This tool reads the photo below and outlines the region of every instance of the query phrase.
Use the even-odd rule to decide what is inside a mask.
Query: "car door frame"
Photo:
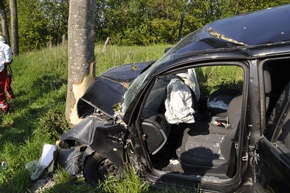
[[[243,104],[248,104],[248,99],[250,87],[250,69],[249,60],[240,60],[237,59],[225,60],[222,59],[214,61],[203,61],[205,62],[197,61],[199,62],[194,61],[178,62],[184,64],[179,68],[177,63],[174,67],[169,69],[165,69],[156,76],[172,73],[170,72],[175,71],[182,69],[188,68],[190,66],[194,68],[204,66],[214,66],[220,63],[224,64],[225,63],[233,65],[235,64],[240,67],[244,70],[243,100]],[[141,142],[141,146],[145,156],[144,163],[148,167],[151,172],[147,173],[147,175],[151,173],[156,177],[151,177],[158,181],[156,183],[163,181],[170,184],[171,181],[174,181],[174,183],[179,184],[177,183],[186,184],[187,180],[189,184],[192,184],[194,178],[187,176],[189,177],[181,177],[173,173],[169,173],[163,176],[160,176],[160,180],[156,179],[158,175],[154,170],[149,159],[146,155],[147,155],[146,145]],[[231,189],[233,190],[237,188],[241,182],[241,174],[244,170],[243,168],[247,167],[247,161],[245,160],[239,159],[237,164],[238,168],[239,174],[234,177],[230,182],[225,182],[223,188],[220,183],[212,184],[204,184],[204,188],[207,190],[208,186],[214,189],[218,189],[220,191],[225,188],[229,190]],[[246,155],[243,154],[247,151],[244,146],[246,145],[244,140],[241,140],[246,138],[247,134],[245,133],[248,129],[246,123],[247,115],[249,112],[248,105],[242,105],[242,113],[241,120],[239,124],[239,128],[243,128],[243,132],[239,132],[238,138],[240,139],[240,143],[237,143],[237,148],[244,151],[239,151],[238,157],[242,158]],[[144,94],[145,90],[149,90],[152,86],[155,79],[154,77],[148,84],[146,88],[143,92],[142,99],[146,98],[147,94]],[[137,107],[138,111],[136,119],[137,120],[140,120],[141,113],[140,109],[143,109],[144,103],[142,103]],[[143,136],[140,130],[142,130],[139,125],[137,121],[133,121],[137,125],[133,126],[137,131],[139,136]],[[144,141],[141,138],[140,141]],[[200,180],[199,178],[195,180]]]

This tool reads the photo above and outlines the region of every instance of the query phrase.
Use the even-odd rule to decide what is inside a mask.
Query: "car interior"
[[[148,136],[146,142],[151,161],[156,169],[164,171],[177,172],[186,174],[205,175],[215,174],[222,178],[227,177],[226,174],[232,176],[228,170],[229,158],[231,153],[232,139],[235,137],[241,111],[242,86],[243,74],[237,79],[221,85],[211,85],[212,92],[204,86],[207,82],[201,73],[203,69],[195,69],[200,87],[200,97],[195,96],[195,92],[191,92],[192,102],[192,107],[194,110],[194,122],[187,122],[169,123],[165,115],[166,113],[165,101],[168,96],[168,86],[171,80],[175,78],[180,71],[173,74],[160,77],[156,80],[145,103],[142,115],[142,126],[143,132]],[[207,67],[214,71],[216,67]],[[242,68],[237,66],[232,67],[227,68]],[[239,69],[239,73],[243,73],[242,69]]]
[[[181,122],[174,124],[168,122],[166,115],[166,108],[164,104],[169,95],[168,92],[168,85],[172,79],[174,79],[179,72],[163,76],[157,78],[147,97],[142,114],[142,120],[141,127],[146,137],[146,143],[149,155],[154,168],[158,170],[181,173],[186,175],[213,176],[223,179],[230,178],[235,175],[236,159],[237,158],[235,145],[238,139],[238,127],[241,115],[242,103],[243,94],[242,94],[244,78],[243,69],[237,66],[208,66],[195,69],[200,89],[200,97],[192,96],[192,101],[198,104],[192,105],[194,112],[194,122]],[[277,61],[265,62],[263,70],[263,75],[266,106],[267,112],[271,111],[282,91],[283,85],[289,82],[289,77],[281,78],[277,70],[281,72],[289,68],[285,64],[285,60]],[[220,81],[208,80],[211,78],[201,73],[209,70],[210,67],[212,72],[219,70],[216,68],[225,68],[224,71],[228,71],[227,69],[236,68],[237,73],[229,76],[229,80]],[[283,82],[277,89],[278,81]],[[275,64],[281,63],[279,67]],[[190,93],[194,96],[194,91]]]

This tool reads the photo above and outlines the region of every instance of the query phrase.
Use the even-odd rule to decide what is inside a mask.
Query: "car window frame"
[[[261,135],[263,135],[272,143],[274,143],[275,139],[277,136],[277,127],[278,121],[272,114],[267,120],[267,114],[266,116],[267,111],[266,106],[266,100],[264,80],[264,76],[263,71],[266,64],[267,63],[273,61],[279,61],[286,60],[290,61],[290,57],[288,56],[284,56],[286,57],[277,57],[264,59],[259,61],[258,72],[259,77],[258,78],[259,82],[260,98],[260,119],[261,131]],[[278,100],[273,108],[270,113],[273,114],[273,112],[277,103],[278,103],[279,99]],[[271,128],[272,132],[269,132],[269,128]],[[281,91],[283,92],[287,86]],[[281,106],[285,105],[284,102]]]

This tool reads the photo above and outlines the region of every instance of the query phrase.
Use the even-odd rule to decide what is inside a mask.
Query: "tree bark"
[[[69,123],[74,125],[80,122],[77,112],[76,105],[78,100],[84,93],[88,87],[95,78],[95,61],[94,50],[95,28],[95,20],[96,0],[71,0],[69,8],[68,33],[68,83],[66,103],[66,118]]]
[[[10,4],[11,20],[11,34],[12,38],[11,43],[12,52],[15,56],[19,55],[19,44],[18,27],[18,23],[17,6],[17,1],[15,0],[10,0]]]
[[[8,44],[10,44],[9,32],[7,23],[7,19],[5,9],[4,0],[0,0],[0,15],[1,23],[2,31],[2,35],[4,35]]]

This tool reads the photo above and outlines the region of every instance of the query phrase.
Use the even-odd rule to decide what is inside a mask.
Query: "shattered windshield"
[[[134,99],[134,97],[136,94],[141,88],[151,75],[155,72],[157,68],[166,62],[174,58],[176,51],[181,49],[191,44],[192,42],[197,41],[198,38],[199,40],[202,33],[200,29],[193,32],[191,33],[186,36],[174,46],[164,54],[161,58],[151,65],[151,67],[136,78],[127,91],[124,96],[124,101],[122,105],[122,114],[124,115],[128,107]]]
[[[162,64],[168,61],[173,58],[174,58],[175,52],[181,48],[186,46],[190,44],[191,42],[196,41],[200,38],[200,34],[201,30],[195,30],[197,31],[191,33],[186,36],[179,42],[168,51],[158,60],[154,63],[153,63],[151,67],[136,78],[127,91],[124,96],[124,101],[122,105],[122,112],[123,116],[124,114],[136,95],[141,88],[148,79],[156,70]]]
[[[134,98],[134,97],[141,87],[144,84],[148,77],[154,73],[156,68],[161,64],[169,60],[171,56],[170,55],[168,51],[166,54],[154,63],[152,65],[150,68],[137,77],[128,89],[124,96],[124,101],[122,107],[122,113],[123,115],[126,111],[128,107],[128,106]]]

